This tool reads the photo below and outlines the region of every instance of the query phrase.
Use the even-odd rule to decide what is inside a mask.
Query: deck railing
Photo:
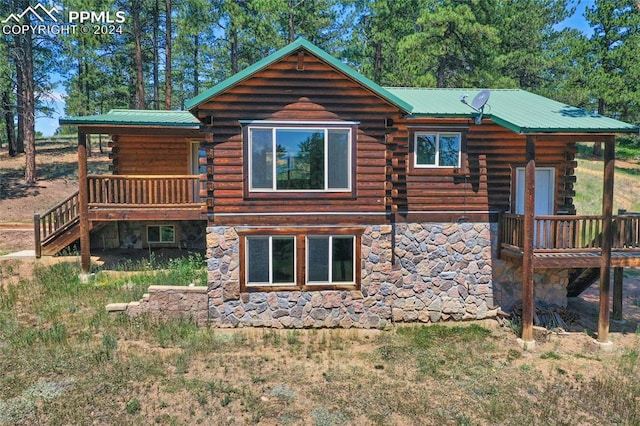
[[[106,176],[96,175],[88,175],[89,193],[89,207],[115,207],[119,206],[136,207],[180,207],[200,205],[200,191],[205,185],[199,179],[198,175],[110,175]]]
[[[562,215],[558,216],[535,216],[534,221],[534,250],[539,251],[551,252],[588,251],[596,251],[601,250],[603,221],[601,216],[579,216]],[[638,250],[640,246],[640,214],[622,214],[613,217],[613,250]],[[501,247],[508,248],[522,249],[524,242],[524,216],[513,214],[504,214],[500,223]]]

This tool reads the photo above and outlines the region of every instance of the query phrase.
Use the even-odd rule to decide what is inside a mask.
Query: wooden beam
[[[78,134],[78,179],[79,191],[78,195],[79,205],[80,243],[81,269],[84,274],[88,274],[90,270],[90,230],[88,214],[88,200],[87,145],[87,141],[86,134],[79,131]]]
[[[522,339],[525,345],[533,344],[533,333],[534,293],[534,226],[535,204],[535,174],[536,170],[535,161],[536,140],[534,136],[527,136],[526,141],[525,191],[524,198],[524,209],[523,264],[522,303]]]
[[[617,321],[622,320],[623,316],[622,314],[623,308],[623,274],[624,268],[620,267],[615,267],[614,270],[613,297],[613,313],[612,318]]]
[[[603,222],[602,239],[602,248],[600,285],[598,335],[597,339],[599,343],[609,343],[610,307],[609,292],[610,294],[610,279],[611,255],[613,236],[613,227],[612,225],[613,213],[614,167],[615,167],[615,138],[611,136],[605,145],[604,162],[603,200],[602,209]]]

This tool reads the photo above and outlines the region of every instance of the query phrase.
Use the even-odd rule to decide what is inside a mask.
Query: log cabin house
[[[615,134],[639,132],[637,127],[520,90],[492,90],[482,115],[461,101],[462,96],[476,96],[478,89],[383,88],[304,39],[300,39],[192,99],[184,112],[115,110],[105,115],[65,118],[60,124],[78,126],[80,192],[36,220],[43,252],[51,253],[80,237],[83,266],[87,271],[90,247],[206,246],[208,261],[208,322],[214,326],[329,327],[381,328],[393,323],[486,318],[519,300],[523,301],[523,341],[531,341],[534,299],[565,305],[567,294],[578,293],[596,277],[602,281],[600,341],[608,341],[609,307],[609,268],[640,265],[640,218],[635,215],[612,215]],[[600,142],[605,145],[604,190],[601,216],[577,216],[573,205],[577,142]],[[112,176],[95,176],[86,174],[86,134],[112,134]]]

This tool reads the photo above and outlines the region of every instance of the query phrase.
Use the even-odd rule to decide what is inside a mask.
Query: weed
[[[300,332],[296,330],[292,330],[294,331],[288,331],[287,334],[287,343],[292,346],[296,346],[300,344],[299,336]]]
[[[224,407],[228,406],[233,400],[232,395],[228,393],[224,393],[221,399],[220,400],[221,406]]]
[[[283,400],[292,400],[297,397],[297,393],[286,385],[282,384],[278,384],[273,387],[270,393],[271,397],[276,397]]]
[[[109,333],[105,333],[102,338],[102,346],[98,351],[95,356],[97,362],[100,362],[112,360],[117,349],[117,338]]]
[[[191,358],[191,355],[187,352],[186,351],[179,354],[176,359],[176,373],[179,374],[186,374],[188,371]]]
[[[509,362],[522,358],[522,352],[514,349],[509,349],[507,355],[507,361]]]
[[[543,359],[552,359],[557,360],[561,359],[561,356],[555,352],[553,351],[549,351],[540,355],[540,358]]]
[[[9,311],[15,307],[16,302],[18,299],[18,291],[16,286],[12,285],[6,286],[6,290],[1,284],[0,287],[0,310],[5,311]]]
[[[137,399],[133,399],[126,403],[125,409],[127,413],[132,415],[133,414],[139,413],[141,410],[141,404],[139,400]]]
[[[317,407],[312,410],[311,415],[313,422],[314,426],[335,426],[347,424],[349,419],[344,413],[340,412],[333,412],[324,407]]]
[[[266,378],[262,376],[255,375],[251,375],[251,382],[255,384],[264,383],[266,382]]]

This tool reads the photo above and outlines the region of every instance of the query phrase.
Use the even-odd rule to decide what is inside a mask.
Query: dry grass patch
[[[199,328],[189,320],[159,321],[146,317],[107,316],[103,305],[129,292],[126,282],[103,282],[97,279],[86,284],[79,284],[74,263],[53,268],[36,268],[32,280],[19,280],[0,292],[0,369],[6,373],[0,376],[0,424],[207,424],[324,425],[451,424],[466,425],[499,424],[557,424],[604,423],[637,424],[640,420],[640,374],[637,366],[640,338],[633,334],[624,336],[614,353],[594,352],[585,334],[540,343],[535,352],[521,352],[512,333],[493,322],[399,327],[387,331],[345,330],[288,330],[254,329],[224,330]]]

